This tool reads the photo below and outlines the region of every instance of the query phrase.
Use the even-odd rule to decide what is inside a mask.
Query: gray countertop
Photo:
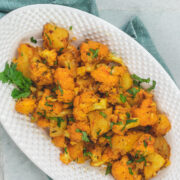
[[[141,19],[147,28],[159,52],[168,66],[177,83],[178,87],[180,87],[180,0],[121,0],[96,0],[98,6],[100,17],[113,24],[118,27],[122,27],[132,16],[136,15],[141,18]]]

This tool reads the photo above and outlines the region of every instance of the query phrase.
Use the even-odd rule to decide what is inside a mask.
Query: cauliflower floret
[[[135,153],[138,152],[139,152],[144,155],[146,155],[150,154],[154,152],[154,145],[155,141],[154,137],[153,137],[149,134],[143,134],[136,142],[134,145],[133,149]]]
[[[74,84],[74,80],[72,74],[70,70],[66,68],[67,69],[63,68],[57,68],[54,74],[54,80],[57,85],[57,89],[56,92],[58,96],[58,101],[62,102],[63,101],[67,103],[72,101],[74,97],[74,89],[75,85]]]
[[[46,112],[46,116],[49,117],[58,117],[62,111],[63,109],[63,105],[61,103],[52,101],[51,100],[49,97],[51,96],[51,91],[49,89],[45,89],[43,94],[38,104],[37,110],[36,111],[43,113],[44,113],[44,111]]]
[[[83,42],[80,47],[81,59],[84,63],[94,63],[98,62],[107,57],[107,56],[109,52],[108,48],[107,46],[102,44],[98,42],[93,41],[89,41],[87,42]]]
[[[17,101],[15,107],[16,111],[22,114],[23,114],[27,115],[32,114],[36,107],[36,99],[35,99],[31,97],[27,98],[24,98]]]
[[[103,111],[94,111],[89,113],[88,116],[88,117],[90,121],[91,137],[91,138],[95,143],[98,137],[99,136],[109,131],[110,129],[110,120],[112,112],[112,108],[108,108],[110,109],[107,109]]]
[[[134,169],[130,166],[132,165],[127,165],[128,160],[129,160],[127,156],[123,156],[121,160],[119,161],[115,161],[112,165],[112,174],[116,180],[141,180],[142,178],[142,176],[135,173]]]
[[[105,59],[106,61],[113,62],[117,63],[123,66],[124,64],[123,59],[120,57],[115,56],[113,53],[109,53],[107,57]]]
[[[57,54],[55,50],[56,49],[50,50],[46,49],[44,50],[39,53],[40,57],[47,61],[47,64],[50,66],[54,66],[56,61]]]
[[[63,28],[57,27],[56,25],[48,23],[49,24],[44,25],[43,34],[42,32],[43,42],[43,46],[48,49],[56,49],[54,50],[58,51],[62,48],[65,49],[67,47],[68,43],[69,34],[67,30]]]
[[[103,161],[106,162],[111,162],[111,161],[119,159],[120,155],[120,153],[113,152],[112,148],[110,147],[106,147],[106,148],[103,153],[102,158]]]
[[[34,54],[35,48],[33,47],[28,44],[20,44],[20,45],[18,49],[18,59],[14,59],[13,62],[16,63],[17,63],[17,70],[18,70],[22,72],[24,76],[30,78],[30,73],[29,69],[30,63],[30,59],[32,58]]]
[[[38,126],[42,128],[46,128],[50,126],[50,124],[49,120],[42,117],[40,117],[39,119],[38,117],[37,124]]]
[[[66,146],[65,142],[65,138],[63,134],[62,136],[59,136],[52,138],[52,143],[57,147],[65,148]]]
[[[40,86],[45,85],[49,85],[53,83],[53,79],[51,71],[51,69],[49,69],[47,65],[43,64],[42,62],[35,57],[33,57],[32,61],[31,59],[30,68],[30,77],[36,84]],[[36,58],[36,60],[34,59]]]
[[[118,76],[111,75],[110,72],[111,71],[110,67],[109,67],[105,65],[102,65],[98,67],[98,68],[91,72],[91,76],[97,81],[102,83],[107,86],[112,87],[118,84],[119,79]]]
[[[96,96],[92,91],[87,91],[89,92],[85,92],[80,95],[75,97],[74,101],[74,105],[73,114],[76,120],[79,121],[87,121],[87,113],[94,110],[106,109],[107,103],[106,104],[106,99],[101,99]]]
[[[153,98],[147,98],[149,99],[144,99],[141,104],[140,107],[134,108],[132,111],[133,117],[138,118],[140,122],[140,125],[143,126],[153,125],[157,123],[158,122],[158,118],[157,114],[156,103],[151,99]]]
[[[83,148],[83,143],[81,142],[79,143],[77,143],[73,145],[68,145],[68,148],[70,156],[72,159],[73,160],[74,160],[78,163],[84,163],[86,159],[84,155],[83,154],[84,146]]]
[[[63,163],[67,165],[68,164],[72,161],[71,157],[70,156],[68,148],[67,147],[65,148],[63,153],[60,153],[60,159]]]
[[[77,61],[78,57],[78,53],[77,50],[74,46],[70,45],[74,48],[70,48],[69,46],[70,46],[69,44],[68,47],[65,51],[66,52],[64,52],[59,56],[58,56],[57,60],[58,58],[58,65],[62,67],[68,68],[74,75],[75,77],[76,73],[76,69],[78,60]]]
[[[104,162],[102,159],[102,157],[103,147],[99,145],[95,144],[95,146],[94,147],[90,147],[90,150],[88,151],[90,151],[92,155],[91,156],[91,164],[90,162],[91,166],[97,166],[95,167],[100,166],[105,163]]]
[[[85,136],[90,134],[90,128],[88,124],[89,123],[81,122],[74,122],[76,123],[72,123],[70,126],[69,124],[67,128],[71,141],[74,142],[79,142],[84,141],[86,142],[88,138],[89,137]],[[87,139],[84,138],[88,137],[87,138]]]
[[[154,133],[158,136],[163,136],[171,129],[171,125],[166,115],[164,114],[159,114],[158,117],[158,122],[154,125],[152,129]]]
[[[143,133],[144,132],[138,132],[134,131],[132,132],[128,132],[127,135],[116,135],[116,134],[112,137],[111,142],[112,140],[112,148],[113,152],[119,152],[123,155],[124,155],[129,152],[133,150],[133,147],[135,143],[140,137]]]

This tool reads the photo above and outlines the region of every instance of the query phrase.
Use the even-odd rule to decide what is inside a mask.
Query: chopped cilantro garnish
[[[103,112],[99,112],[99,113],[102,117],[106,118],[108,116]]]
[[[129,120],[130,116],[130,113],[128,112],[127,111],[126,116]]]
[[[21,56],[23,56],[23,53],[21,51]]]
[[[137,119],[130,119],[126,120],[126,122],[124,126],[121,130],[122,131],[125,129],[128,124],[137,122]]]
[[[60,90],[61,94],[62,96],[63,94],[63,90],[60,85],[58,80],[58,89]]]
[[[127,92],[131,94],[133,99],[134,97],[135,99],[136,94],[140,91],[139,87],[138,89],[134,87],[132,88],[127,90]]]
[[[37,41],[38,40],[34,39],[34,37],[31,37],[30,40],[32,43],[37,43]]]
[[[144,82],[149,83],[150,82],[150,78],[145,79],[140,77],[135,74],[132,74],[131,77],[135,80],[141,83]]]
[[[49,42],[50,47],[52,44],[51,40],[47,34],[46,32],[45,35],[47,38]]]
[[[76,132],[82,133],[82,140],[86,142],[89,142],[89,140],[88,136],[86,132],[79,129],[76,129]]]
[[[102,136],[107,139],[109,141],[110,147],[112,147],[111,136],[108,136],[105,134]]]
[[[66,154],[68,154],[67,147],[65,147],[64,150]]]
[[[61,54],[64,48],[60,48],[58,52],[58,55]]]
[[[48,119],[55,120],[57,121],[57,126],[60,127],[61,127],[61,122],[64,122],[64,119],[61,117],[48,117]]]
[[[45,105],[51,107],[53,107],[53,105],[52,105],[47,102],[45,102]]]
[[[129,162],[128,160],[126,164],[128,165],[134,162],[132,161],[134,160],[129,160]]]
[[[91,53],[87,52],[87,55],[90,56],[90,54]]]
[[[75,122],[75,119],[73,117],[69,117],[68,120],[72,122]]]
[[[47,62],[46,58],[45,60],[44,58],[42,61],[43,64],[46,64]]]
[[[69,30],[72,30],[73,27],[71,26],[70,25]]]
[[[128,171],[129,169],[129,174],[133,175],[132,167],[131,169],[129,166]]]
[[[111,69],[110,73],[112,76],[112,72],[114,68],[114,66],[112,66]]]
[[[144,140],[143,142],[144,144],[145,149],[148,145],[146,141]]]
[[[111,163],[108,163],[105,175],[107,175],[111,173],[112,165]]]
[[[83,150],[83,155],[86,156],[90,156],[91,158],[92,154],[92,153],[87,151],[87,149],[85,147]]]
[[[146,90],[149,91],[149,92],[154,89],[155,89],[156,83],[157,82],[153,80],[152,84],[153,85]]]
[[[55,67],[58,63],[58,62],[57,59],[54,63]]]
[[[18,88],[14,88],[11,94],[11,95],[14,99],[18,99],[27,97],[31,94],[30,87],[32,85],[32,81],[28,78],[25,77],[21,72],[16,69],[17,65],[13,63],[10,64],[6,63],[5,68],[3,72],[0,72],[0,81],[2,81],[2,83],[14,84]]]
[[[101,131],[101,129],[97,131],[97,135],[99,135]]]
[[[126,96],[125,96],[122,94],[120,94],[120,99],[122,102],[123,103],[127,102],[126,101]]]
[[[124,124],[120,121],[116,123],[112,122],[110,124],[110,129],[112,129],[114,125],[120,125]]]
[[[93,55],[92,54],[92,58],[96,58],[98,55],[99,49],[93,50],[95,49],[90,48],[89,50],[91,51]]]

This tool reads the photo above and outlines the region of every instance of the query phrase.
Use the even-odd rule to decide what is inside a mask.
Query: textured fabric
[[[9,137],[0,124],[0,155],[2,154],[0,161],[0,168],[3,162],[3,169],[4,173],[3,174],[5,180],[10,180],[15,179],[22,180],[26,179],[27,180],[46,180],[51,179],[47,176],[28,159],[19,149],[15,144]],[[0,0],[0,17],[13,10],[23,6],[34,4],[48,4],[48,3],[68,6],[80,9],[98,16],[98,11],[94,0]],[[160,63],[166,70],[170,74],[169,70],[165,64],[163,60],[157,51],[146,29],[141,21],[137,17],[133,17],[122,29],[128,34],[132,37],[148,50]],[[1,167],[0,170],[0,179],[2,179],[1,174]]]

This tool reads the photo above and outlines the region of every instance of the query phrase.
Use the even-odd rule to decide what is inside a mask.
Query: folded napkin
[[[30,180],[49,180],[50,178],[45,174],[37,167],[24,155],[7,134],[0,124],[0,180],[4,176],[4,180],[25,180],[23,179]],[[21,0],[0,0],[0,17],[13,10],[20,7],[33,4],[48,4],[48,3],[68,6],[80,9],[95,15],[98,16],[98,11],[96,5],[95,0],[25,0],[27,1]],[[149,34],[145,27],[141,21],[138,17],[133,17],[122,29],[148,50],[164,68],[167,72],[171,75],[169,70],[164,61],[159,54],[153,43]],[[3,166],[3,171],[2,173],[1,166]]]

